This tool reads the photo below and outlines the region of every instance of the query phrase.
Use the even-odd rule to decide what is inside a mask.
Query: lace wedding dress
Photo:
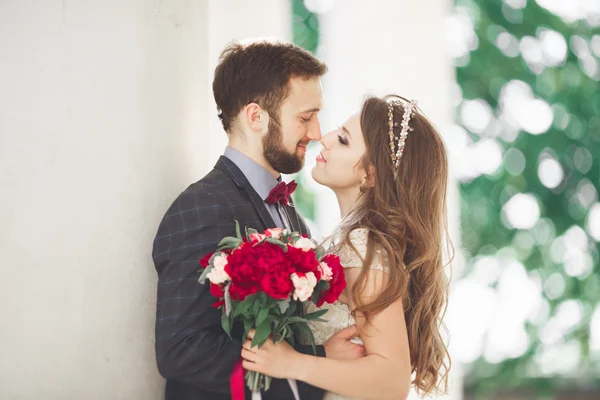
[[[332,304],[325,303],[320,309],[328,309],[327,313],[322,317],[326,322],[311,321],[309,325],[314,335],[316,344],[322,344],[337,332],[354,324],[355,322],[347,305],[338,301]],[[367,250],[367,246],[368,230],[363,228],[352,230],[349,236],[351,242],[360,254],[360,256],[360,258],[350,246],[344,246],[336,253],[340,258],[341,264],[346,268],[362,268],[363,261],[360,259],[365,257]],[[327,392],[322,400],[353,400],[353,399],[331,392]],[[377,261],[374,261],[370,267],[379,270],[387,272],[388,268]],[[317,311],[317,308],[313,303],[307,302],[306,313]],[[351,341],[362,344],[361,338],[356,338]],[[375,257],[376,260],[380,257]]]

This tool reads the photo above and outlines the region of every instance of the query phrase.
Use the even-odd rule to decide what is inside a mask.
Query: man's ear
[[[250,103],[244,107],[243,114],[246,123],[252,130],[261,132],[267,130],[269,120],[269,116],[267,112],[259,105],[255,103]]]

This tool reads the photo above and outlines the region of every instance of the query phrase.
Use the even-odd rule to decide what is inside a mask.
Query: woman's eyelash
[[[347,139],[341,135],[338,134],[338,139],[339,143],[343,145],[347,145],[348,143]],[[341,130],[341,128],[338,124],[338,130]]]

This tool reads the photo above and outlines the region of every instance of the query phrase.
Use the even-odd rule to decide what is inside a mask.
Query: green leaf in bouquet
[[[236,237],[240,240],[242,240],[242,237],[240,229],[239,221],[237,220],[235,220],[236,228]]]
[[[262,325],[267,318],[269,314],[269,308],[263,307],[259,312],[256,321],[256,325],[258,326]]]
[[[205,284],[205,282],[207,278],[208,273],[214,268],[212,265],[210,265],[206,267],[200,276],[198,282],[201,284]]]
[[[258,292],[256,295],[256,296],[261,307],[267,306],[268,304],[269,299],[266,294],[267,293],[262,292]]]
[[[266,318],[261,325],[257,325],[256,331],[253,339],[251,345],[254,346],[258,345],[259,347],[263,345],[271,333],[271,322]]]
[[[316,304],[317,304],[319,298],[322,291],[328,290],[330,288],[330,284],[329,282],[320,280],[317,284],[314,289],[311,297],[311,301]]]
[[[279,246],[285,252],[287,252],[288,249],[286,244],[283,242],[277,239],[275,239],[271,237],[267,237],[266,240],[269,243]]]
[[[284,325],[281,330],[281,332],[278,332],[276,336],[276,343],[279,343],[286,339],[287,335],[288,335],[289,329],[287,325]]]
[[[259,232],[256,229],[250,228],[246,226],[245,233],[246,233],[246,237],[249,241],[252,234],[256,234]]]
[[[221,316],[221,324],[223,329],[230,339],[232,339],[230,330],[231,330],[230,324],[230,320],[228,316],[224,313]]]
[[[294,323],[306,323],[309,321],[304,318],[305,317],[299,316],[294,316],[286,319],[287,323],[291,324]]]
[[[235,307],[233,311],[233,318],[235,318],[241,315],[243,315],[247,313],[248,309],[251,305],[251,303],[247,298],[243,300],[244,301],[238,303]]]
[[[317,355],[316,348],[315,339],[313,334],[311,330],[307,324],[303,323],[299,323],[297,324],[296,325],[296,329],[303,338],[311,344],[314,355]]]
[[[290,306],[290,301],[288,300],[281,300],[276,303],[279,309],[282,314],[286,312],[286,311]]]
[[[232,306],[232,299],[229,291],[230,285],[228,284],[225,288],[224,292],[225,308],[225,312],[227,316],[229,316],[231,312]]]
[[[257,315],[261,308],[261,305],[259,301],[256,301],[252,303],[252,309],[253,315]]]
[[[322,319],[319,318],[327,312],[326,308],[322,310],[319,310],[305,315],[302,317],[306,320],[311,321],[315,321],[326,322],[326,320]]]
[[[318,261],[321,262],[321,261],[325,255],[326,252],[323,247],[319,246],[318,245],[315,249],[315,254]]]
[[[225,237],[219,242],[217,251],[218,250],[231,249],[235,249],[241,245],[243,241],[240,239],[233,237]]]
[[[250,331],[254,326],[254,320],[251,318],[244,318],[243,323],[244,321],[244,331],[243,342],[246,339]]]
[[[293,300],[292,302],[291,300],[288,308],[285,313],[286,316],[290,316],[295,315],[298,304],[298,302]]]

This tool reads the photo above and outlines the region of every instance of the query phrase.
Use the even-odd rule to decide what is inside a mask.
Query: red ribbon
[[[234,367],[232,373],[230,381],[230,389],[232,397],[232,400],[245,400],[245,393],[244,370],[242,364],[242,359],[240,358]]]

